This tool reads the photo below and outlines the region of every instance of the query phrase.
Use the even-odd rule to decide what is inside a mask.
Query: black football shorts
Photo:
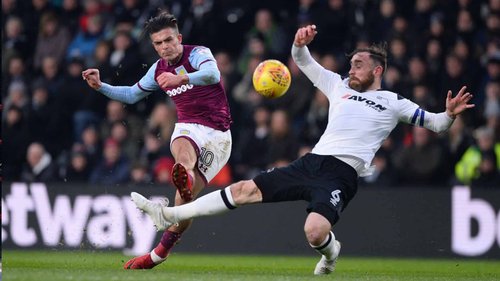
[[[320,214],[329,220],[332,226],[338,221],[341,213],[356,193],[358,179],[357,172],[349,165],[333,156],[326,156],[309,153],[289,164],[288,166],[271,169],[258,175],[253,179],[263,195],[263,203],[304,200],[309,202],[306,212],[315,212]]]

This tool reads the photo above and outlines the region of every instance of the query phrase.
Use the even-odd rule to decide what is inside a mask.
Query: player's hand
[[[102,85],[102,83],[100,79],[99,70],[97,69],[86,69],[88,70],[84,70],[82,73],[83,80],[85,80],[89,86],[95,90],[98,90]]]
[[[157,81],[161,88],[175,87],[178,86],[186,84],[189,82],[189,78],[185,75],[176,75],[172,73],[168,72],[163,72],[157,77]]]
[[[466,86],[463,86],[455,97],[452,97],[452,93],[451,90],[448,91],[446,101],[446,113],[447,113],[449,117],[454,118],[466,110],[475,106],[474,104],[469,104],[468,102],[472,99],[473,95],[468,92],[466,92]]]
[[[309,44],[314,38],[317,33],[315,25],[308,25],[306,26],[298,29],[295,35],[294,44],[297,47],[302,47]]]

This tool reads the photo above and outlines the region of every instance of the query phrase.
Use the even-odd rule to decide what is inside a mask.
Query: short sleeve
[[[196,69],[199,70],[201,65],[206,62],[211,61],[215,62],[215,59],[209,48],[201,46],[194,47],[190,54],[189,59],[190,64]]]

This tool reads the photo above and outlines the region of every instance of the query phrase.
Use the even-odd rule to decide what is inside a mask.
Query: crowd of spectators
[[[178,18],[184,44],[204,45],[211,48],[219,66],[234,120],[232,127],[233,149],[230,161],[211,185],[223,185],[235,180],[252,177],[261,170],[286,164],[311,149],[325,128],[328,116],[328,101],[300,71],[290,58],[290,48],[296,28],[312,23],[317,25],[318,35],[309,48],[324,67],[345,75],[349,67],[345,54],[355,48],[382,41],[387,42],[389,63],[382,86],[416,102],[425,110],[443,112],[446,93],[450,88],[455,94],[462,85],[467,85],[476,107],[457,119],[448,132],[439,135],[421,128],[400,124],[384,143],[374,159],[377,169],[373,175],[361,180],[363,186],[398,186],[414,184],[421,186],[445,186],[457,183],[500,188],[500,0],[275,0],[271,1],[215,0],[2,0],[2,178],[8,181],[82,182],[100,184],[168,184],[173,161],[169,149],[170,136],[176,116],[171,100],[164,93],[158,92],[133,105],[126,105],[109,99],[89,88],[81,77],[81,71],[91,67],[100,69],[102,81],[115,85],[133,85],[158,58],[147,37],[141,33],[144,22],[161,9],[166,9]],[[287,63],[292,75],[292,84],[286,96],[273,100],[265,99],[252,90],[252,73],[258,63],[266,58],[275,58]]]

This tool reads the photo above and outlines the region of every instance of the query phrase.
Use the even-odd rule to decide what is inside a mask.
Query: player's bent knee
[[[324,228],[320,227],[316,227],[312,226],[312,227],[305,228],[305,231],[306,237],[308,241],[311,245],[317,246],[321,244],[324,241],[328,234],[330,230],[326,231],[325,230]]]
[[[256,203],[262,201],[262,195],[260,191],[256,185],[253,180],[248,180],[244,181],[241,181],[232,185],[231,186],[231,194],[236,205],[239,206],[247,204]]]
[[[310,244],[316,246],[321,244],[327,236],[331,229],[331,224],[325,218],[320,215],[315,213],[311,213],[308,217],[304,226],[304,231],[307,239]]]

